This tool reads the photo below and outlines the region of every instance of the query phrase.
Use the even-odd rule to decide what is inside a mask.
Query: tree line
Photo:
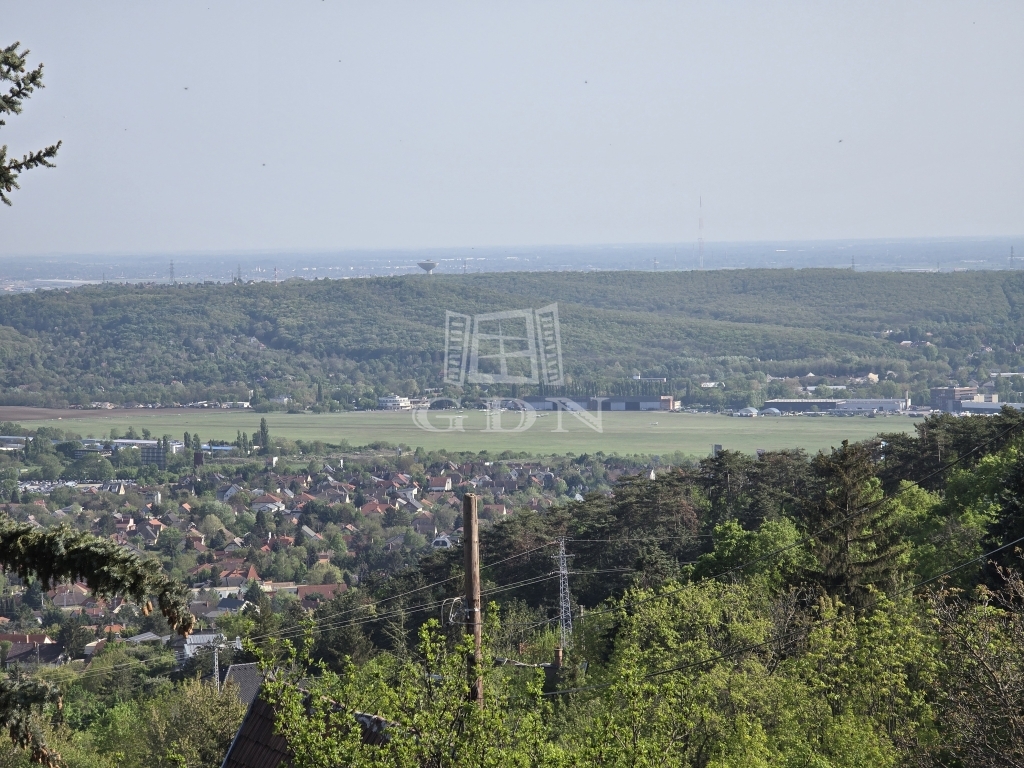
[[[770,376],[891,374],[892,387],[926,397],[928,387],[949,381],[987,380],[989,370],[1014,370],[1022,364],[1024,278],[1015,273],[976,272],[942,275],[844,272],[840,270],[748,270],[698,273],[531,273],[302,281],[215,285],[110,284],[0,296],[0,402],[12,405],[84,405],[98,401],[172,404],[211,399],[250,400],[274,409],[273,397],[288,396],[300,407],[343,408],[376,406],[376,397],[393,391],[413,395],[442,384],[445,310],[470,314],[559,303],[567,386],[607,393],[632,394],[634,374],[671,379],[671,393],[711,404],[718,393],[698,391],[697,381],[720,380],[737,392],[763,392]],[[1005,398],[1017,398],[1012,381],[1000,382]],[[951,310],[949,295],[959,297]]]

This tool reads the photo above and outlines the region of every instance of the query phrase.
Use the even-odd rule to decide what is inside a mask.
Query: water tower
[[[424,261],[418,262],[418,266],[422,269],[429,275],[438,265],[438,263],[430,260],[426,260]]]

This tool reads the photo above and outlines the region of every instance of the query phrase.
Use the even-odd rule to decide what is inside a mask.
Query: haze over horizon
[[[1024,49],[1017,43],[1024,24],[1024,5],[1006,2],[983,5],[880,3],[853,6],[578,3],[527,3],[504,7],[463,4],[347,6],[329,2],[176,4],[172,7],[61,3],[5,7],[3,44],[19,40],[45,65],[46,84],[3,129],[2,141],[14,155],[63,139],[56,169],[25,173],[9,210],[0,256],[296,252],[538,247],[557,242],[592,249],[619,242],[674,249],[677,260],[697,238],[700,213],[707,244],[971,238],[995,240],[1000,261],[1022,231],[1024,148]]]

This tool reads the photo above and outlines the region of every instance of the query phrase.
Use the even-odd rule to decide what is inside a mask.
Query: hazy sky
[[[25,173],[13,208],[0,207],[0,254],[678,242],[694,242],[701,195],[707,240],[1017,235],[1024,226],[1024,2],[562,2],[225,2],[105,3],[0,1],[0,45],[20,39],[45,66],[46,85],[0,133],[14,155],[63,138],[57,169]]]

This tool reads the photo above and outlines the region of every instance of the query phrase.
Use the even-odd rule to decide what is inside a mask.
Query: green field
[[[916,420],[902,416],[883,418],[849,417],[734,418],[721,415],[666,413],[602,413],[601,433],[567,415],[562,418],[563,432],[558,432],[556,415],[543,415],[526,431],[486,431],[484,413],[470,410],[464,414],[463,431],[433,432],[417,428],[410,413],[356,412],[317,415],[272,413],[266,415],[272,436],[337,443],[346,440],[354,447],[380,441],[428,449],[514,451],[544,454],[600,452],[626,454],[667,454],[679,451],[691,455],[707,455],[713,442],[734,450],[753,452],[757,449],[803,448],[811,452],[839,444],[843,439],[862,440],[881,432],[912,431]],[[63,418],[31,419],[25,415],[29,409],[19,409],[18,418],[28,426],[53,426],[99,437],[116,428],[123,434],[129,426],[149,429],[155,435],[169,434],[180,439],[183,432],[199,433],[203,439],[234,440],[239,429],[250,433],[258,429],[260,414],[222,411],[117,411],[102,415],[95,411],[63,411]],[[515,413],[503,413],[502,428],[512,430],[521,418]],[[9,419],[8,409],[0,408],[0,418]],[[38,416],[51,415],[55,412],[38,411]],[[439,428],[448,422],[433,419]]]

